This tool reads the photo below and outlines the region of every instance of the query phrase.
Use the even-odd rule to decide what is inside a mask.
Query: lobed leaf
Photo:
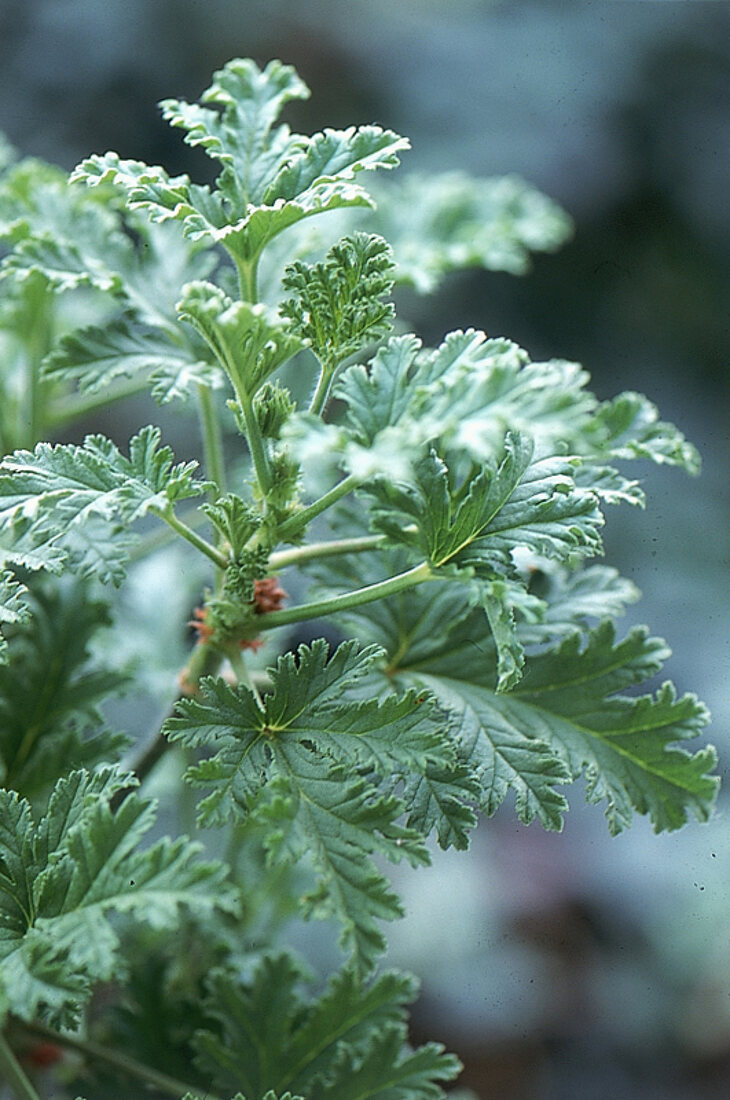
[[[319,885],[305,900],[309,916],[333,910],[343,923],[343,942],[353,949],[359,968],[368,970],[384,943],[374,920],[398,916],[399,906],[370,857],[377,852],[394,861],[424,862],[427,858],[417,833],[395,823],[403,808],[397,797],[379,792],[377,778],[367,779],[362,769],[389,775],[421,774],[430,764],[447,771],[455,760],[444,719],[421,694],[365,700],[347,697],[347,691],[368,675],[380,652],[374,648],[360,650],[356,643],[343,643],[328,660],[328,645],[319,640],[310,647],[300,646],[296,664],[293,653],[284,655],[271,673],[272,689],[261,705],[247,688],[209,680],[202,685],[202,698],[180,702],[177,715],[165,724],[166,735],[191,746],[210,745],[216,754],[188,770],[191,781],[212,791],[199,806],[203,822],[224,821],[230,814],[252,814],[267,827],[267,846],[272,860],[293,861],[308,851],[316,870]]]
[[[21,560],[30,567],[56,570],[68,559],[83,575],[95,574],[118,583],[123,573],[123,563],[128,542],[124,527],[150,511],[164,514],[178,501],[203,493],[207,484],[193,479],[197,462],[174,464],[170,447],[160,447],[160,429],[147,426],[132,438],[127,459],[106,436],[87,436],[83,446],[39,443],[33,452],[18,451],[4,459],[0,466],[0,525],[7,533],[10,545],[8,560]]]
[[[474,267],[524,274],[530,267],[529,253],[536,251],[551,251],[561,246],[571,235],[571,220],[555,203],[516,176],[487,179],[473,178],[461,173],[450,172],[427,175],[411,174],[398,182],[376,190],[378,205],[370,223],[392,243],[397,259],[397,281],[412,286],[420,293],[433,293],[448,272]]]
[[[207,1006],[217,1029],[200,1032],[196,1040],[200,1068],[211,1076],[220,1090],[242,1087],[249,1097],[284,1095],[323,1096],[391,1097],[406,1100],[412,1097],[437,1098],[444,1095],[436,1083],[453,1078],[459,1067],[455,1058],[441,1056],[441,1049],[430,1045],[412,1052],[405,1048],[405,1006],[415,998],[414,980],[393,972],[385,972],[368,985],[363,985],[349,968],[336,973],[320,997],[306,1002],[301,998],[302,970],[289,955],[263,955],[246,985],[229,972],[217,971],[211,978]]]
[[[76,382],[82,392],[95,393],[106,391],[121,378],[136,379],[151,386],[153,395],[162,404],[176,398],[185,398],[193,386],[202,385],[218,388],[222,383],[220,372],[204,359],[196,356],[192,347],[173,342],[162,329],[141,325],[129,314],[101,326],[96,325],[74,330],[62,338],[57,347],[44,361],[43,374],[51,381],[59,380]]]
[[[285,268],[282,284],[284,289],[294,293],[294,297],[285,300],[280,307],[281,314],[290,320],[293,329],[311,348],[328,372],[332,372],[341,361],[387,333],[392,326],[395,311],[393,303],[381,301],[392,290],[393,252],[381,237],[358,233],[343,238],[330,249],[323,263],[311,265],[296,261]]]
[[[142,852],[137,845],[155,821],[152,807],[130,792],[115,811],[110,808],[110,797],[122,787],[129,787],[132,778],[108,768],[94,775],[78,770],[57,781],[45,815],[35,824],[28,802],[13,792],[0,789],[0,912],[3,916],[0,940],[0,1008],[32,1021],[41,1011],[56,1021],[70,1023],[96,981],[110,978],[116,971],[118,938],[108,918],[109,911],[128,912],[155,927],[174,927],[181,904],[203,912],[216,905],[233,906],[233,894],[224,884],[225,869],[220,864],[202,863],[197,858],[199,847],[184,838],[160,840]]]
[[[27,618],[17,626],[8,647],[6,663],[0,667],[0,781],[32,801],[47,791],[59,774],[74,767],[90,767],[118,756],[127,739],[106,729],[99,709],[102,702],[123,690],[128,678],[123,670],[102,667],[91,659],[90,646],[98,631],[109,624],[108,606],[90,596],[87,585],[77,582],[48,585],[29,580]]]

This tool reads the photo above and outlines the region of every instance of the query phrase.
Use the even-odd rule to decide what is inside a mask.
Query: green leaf
[[[172,124],[188,130],[187,142],[201,146],[223,165],[215,190],[193,184],[186,175],[170,177],[163,168],[120,158],[114,153],[87,158],[71,176],[94,186],[113,182],[127,190],[131,209],[145,209],[153,221],[181,220],[186,237],[224,244],[239,265],[254,266],[265,246],[283,230],[312,215],[344,207],[373,205],[366,191],[354,181],[359,172],[396,166],[399,152],[409,146],[406,140],[375,125],[341,131],[327,130],[312,137],[292,136],[286,127],[272,128],[278,112],[285,101],[308,94],[292,69],[273,61],[262,73],[251,61],[234,60],[217,73],[211,86],[201,98],[220,110],[169,100],[162,107]]]
[[[561,246],[571,235],[571,220],[555,203],[515,176],[487,179],[473,178],[459,172],[426,175],[410,174],[402,180],[379,187],[375,193],[378,205],[369,223],[392,244],[397,260],[397,281],[413,286],[419,293],[433,293],[448,272],[477,267],[520,275],[530,269],[529,252],[551,251]]]
[[[412,978],[393,972],[383,973],[369,985],[363,985],[349,968],[334,975],[325,991],[316,999],[304,1002],[299,991],[303,978],[301,969],[289,955],[264,955],[246,985],[235,975],[220,971],[211,976],[207,1007],[218,1029],[197,1034],[200,1070],[211,1075],[220,1090],[242,1087],[248,1096],[278,1095],[288,1088],[298,1095],[332,1097],[351,1095],[361,1097],[439,1097],[443,1095],[435,1083],[456,1074],[459,1065],[454,1058],[434,1058],[435,1047],[424,1047],[414,1053],[405,1049],[405,1006],[414,999],[416,991]],[[352,1070],[364,1091],[348,1092]],[[396,1083],[425,1091],[383,1091]],[[390,1037],[386,1046],[379,1038],[384,1032]]]
[[[220,372],[209,363],[195,356],[192,348],[172,342],[163,330],[138,325],[127,315],[100,326],[91,326],[73,331],[61,339],[60,343],[44,361],[43,374],[51,381],[59,380],[77,382],[81,392],[96,393],[106,390],[121,378],[140,378],[140,384],[150,383],[154,397],[163,404],[175,398],[185,398],[192,387],[201,384],[217,388],[223,383]]]
[[[664,684],[655,695],[629,696],[620,693],[656,674],[669,653],[662,640],[649,637],[645,628],[634,628],[624,641],[616,643],[613,625],[608,620],[589,633],[582,649],[581,634],[575,631],[554,649],[528,657],[524,677],[508,696],[494,691],[494,655],[479,639],[477,622],[468,619],[456,626],[450,641],[435,649],[430,659],[422,655],[410,669],[407,654],[400,659],[399,683],[422,685],[432,692],[442,706],[461,716],[461,746],[475,746],[469,763],[482,771],[487,813],[499,804],[510,786],[517,791],[519,816],[527,822],[536,814],[547,827],[560,828],[562,796],[543,797],[549,784],[585,776],[589,802],[606,801],[606,815],[612,834],[628,826],[634,810],[649,816],[656,831],[680,828],[690,811],[700,820],[708,820],[716,794],[717,780],[710,774],[716,762],[711,746],[692,755],[674,744],[697,736],[708,720],[706,709],[692,694],[677,699],[670,683]]]
[[[116,975],[118,940],[107,914],[112,911],[129,913],[155,927],[174,928],[181,904],[206,912],[214,905],[232,906],[232,893],[223,883],[225,869],[219,864],[202,863],[197,859],[198,847],[185,838],[160,840],[142,851],[137,845],[155,821],[151,806],[130,792],[114,812],[109,803],[114,792],[133,783],[133,778],[109,769],[100,773],[74,772],[57,782],[44,817],[34,824],[29,803],[14,792],[0,790],[0,911],[3,931],[0,935],[0,1012],[11,1006],[16,1015],[32,1021],[41,1010],[55,1021],[72,1022],[94,983]]]
[[[119,756],[127,738],[109,732],[98,709],[104,700],[122,691],[128,679],[123,670],[100,667],[90,656],[90,644],[100,628],[106,627],[110,620],[107,606],[91,596],[86,585],[79,582],[43,584],[33,577],[27,603],[28,618],[17,626],[8,646],[6,663],[0,666],[0,781],[33,801],[46,792],[59,775],[75,767],[90,767]]]
[[[342,942],[354,951],[358,967],[369,969],[384,942],[374,920],[397,917],[400,907],[370,857],[376,851],[395,863],[405,856],[415,865],[428,859],[415,831],[394,824],[403,807],[396,797],[379,793],[377,782],[358,774],[358,767],[379,770],[383,775],[421,773],[430,763],[447,770],[455,757],[448,735],[448,723],[422,694],[410,693],[403,698],[352,700],[342,694],[368,675],[380,652],[375,648],[360,651],[355,643],[343,643],[329,659],[327,643],[318,640],[310,647],[299,646],[297,664],[293,654],[285,654],[271,672],[272,690],[261,703],[243,686],[232,688],[222,681],[204,680],[201,699],[181,701],[177,715],[164,724],[167,736],[191,746],[212,745],[216,754],[189,769],[188,776],[195,784],[212,790],[199,807],[203,822],[221,822],[233,813],[254,816],[267,825],[267,846],[272,860],[292,861],[309,852],[317,872],[318,888],[304,900],[309,916],[334,911],[344,924]]]
[[[510,432],[505,437],[502,461],[486,463],[456,488],[445,463],[434,451],[414,465],[413,483],[397,485],[382,480],[367,489],[378,499],[372,514],[372,525],[394,542],[419,547],[436,570],[450,564],[488,577],[513,575],[512,550],[521,546],[558,561],[567,561],[574,556],[600,552],[599,528],[603,521],[594,493],[576,487],[573,475],[578,461],[555,457],[532,460],[533,448],[531,438]]]
[[[302,341],[284,326],[272,311],[262,303],[252,304],[242,301],[232,301],[220,288],[203,281],[186,284],[183,291],[183,296],[177,307],[180,318],[190,323],[203,338],[230,379],[237,394],[245,394],[249,401],[274,371],[302,348]]]
[[[27,621],[30,614],[25,597],[27,593],[27,589],[10,570],[3,570],[0,574],[0,624],[17,624]],[[4,636],[0,633],[0,665],[7,660],[7,643]]]
[[[589,425],[588,438],[594,440],[599,452],[618,459],[648,459],[661,464],[677,465],[694,476],[700,472],[700,457],[695,447],[686,441],[681,432],[673,425],[659,420],[657,408],[643,395],[632,392],[624,392],[612,400],[602,404]]]
[[[609,462],[640,457],[680,465],[690,473],[698,470],[696,451],[673,425],[659,422],[656,407],[637,394],[622,394],[611,402],[600,403],[586,387],[590,376],[578,364],[557,360],[534,364],[519,346],[505,339],[487,339],[483,332],[455,330],[433,351],[420,351],[420,342],[413,336],[393,337],[376,355],[368,372],[358,364],[347,369],[340,377],[334,393],[348,405],[346,425],[349,436],[363,447],[375,446],[379,437],[395,432],[404,448],[432,444],[443,454],[458,453],[480,464],[494,460],[507,430],[532,437],[539,457],[566,452],[580,457],[583,465],[573,474],[578,484],[597,493],[608,502],[643,503],[643,495],[637,483],[624,478]]]
[[[118,583],[123,573],[123,560],[128,541],[124,527],[150,511],[164,515],[176,502],[202,493],[207,485],[192,478],[197,462],[174,464],[170,448],[160,446],[160,429],[146,427],[130,441],[129,458],[125,458],[111,441],[100,435],[87,437],[83,446],[39,443],[34,452],[18,451],[0,463],[0,523],[7,532],[10,542],[9,560],[24,560],[30,567],[56,569],[67,559],[84,575],[95,573],[102,579]]]
[[[280,305],[280,312],[291,321],[294,330],[312,349],[328,372],[332,372],[339,363],[371,342],[382,337],[392,326],[395,310],[393,303],[381,301],[392,289],[394,264],[390,247],[383,238],[363,233],[357,233],[343,238],[329,250],[324,262],[312,265],[297,261],[287,266],[282,283],[284,289],[295,294]]]
[[[288,156],[297,150],[302,139],[298,135],[292,136],[286,126],[274,127],[283,106],[289,101],[309,98],[309,90],[292,67],[273,59],[262,71],[249,59],[234,59],[214,74],[211,86],[201,95],[201,103],[211,103],[221,111],[173,99],[164,100],[161,104],[163,115],[172,125],[188,131],[184,141],[192,146],[201,146],[209,156],[220,161],[227,171],[219,184],[245,206],[250,203],[260,205],[264,200],[264,192]]]

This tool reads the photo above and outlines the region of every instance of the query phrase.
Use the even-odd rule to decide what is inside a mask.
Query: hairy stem
[[[253,681],[244,659],[238,646],[233,644],[227,652],[228,660],[239,682],[248,688],[252,693],[262,708],[262,701],[258,689]]]
[[[244,302],[254,303],[258,302],[257,272],[258,266],[258,256],[247,263],[240,260],[235,254],[231,253],[233,259],[238,273],[239,287],[241,298]]]
[[[5,1081],[17,1100],[40,1100],[39,1095],[25,1073],[8,1043],[4,1033],[0,1030],[0,1081]]]
[[[263,495],[269,492],[272,486],[272,478],[269,460],[260,430],[259,424],[253,411],[253,405],[248,396],[236,385],[235,376],[231,376],[243,414],[246,428],[246,437],[259,486]]]
[[[321,415],[325,407],[331,385],[334,375],[334,368],[329,368],[325,363],[322,367],[314,394],[310,403],[309,412],[317,415]]]
[[[154,514],[158,515],[162,519],[178,534],[204,554],[221,570],[225,569],[228,564],[228,558],[219,550],[209,543],[190,527],[181,520],[176,517],[170,507],[170,510],[155,510]]]
[[[226,489],[226,477],[222,438],[220,423],[214,405],[211,387],[199,383],[197,387],[198,406],[203,444],[206,476],[215,483],[219,491],[217,495],[222,495]]]
[[[291,565],[298,565],[307,561],[344,554],[360,552],[375,549],[385,541],[386,535],[373,535],[312,543],[305,546],[277,552],[270,555],[269,564],[272,570],[276,571]]]
[[[204,1090],[178,1080],[116,1051],[95,1042],[58,1032],[42,1024],[33,1022],[21,1024],[25,1029],[49,1041],[77,1051],[90,1059],[102,1061],[123,1073],[152,1087],[178,1100],[187,1093],[205,1100],[216,1100],[215,1096],[206,1088]],[[39,1100],[36,1091],[26,1092],[17,1095],[24,1100]]]
[[[334,504],[340,499],[359,486],[361,480],[351,473],[341,481],[319,499],[297,513],[288,520],[279,528],[278,535],[281,541],[289,541],[298,534],[317,516]]]
[[[394,594],[424,582],[435,579],[428,562],[423,562],[413,568],[382,581],[339,595],[293,607],[267,613],[260,618],[261,630],[269,629],[327,615],[357,607]]]

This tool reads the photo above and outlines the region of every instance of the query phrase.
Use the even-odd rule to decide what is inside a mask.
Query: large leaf
[[[397,261],[397,280],[412,286],[421,293],[433,293],[448,272],[473,267],[524,274],[530,267],[530,252],[555,250],[568,239],[571,231],[571,220],[555,203],[516,176],[484,179],[451,172],[426,176],[410,174],[402,180],[379,187],[375,193],[378,204],[368,223],[392,243]]]
[[[94,775],[78,770],[56,783],[45,815],[35,824],[28,803],[14,792],[0,790],[0,1017],[10,1009],[22,1019],[33,1020],[40,1011],[57,1021],[73,1021],[93,982],[116,976],[118,938],[107,916],[112,911],[129,913],[155,927],[175,927],[180,905],[207,912],[214,905],[232,906],[233,894],[224,884],[225,869],[219,864],[202,863],[197,858],[199,847],[184,839],[159,841],[142,851],[139,842],[154,822],[154,811],[131,792],[114,811],[110,806],[111,797],[134,779],[108,768]]]
[[[284,656],[272,672],[272,689],[260,705],[249,689],[210,680],[203,683],[201,700],[183,700],[165,727],[168,736],[192,746],[211,746],[216,754],[189,769],[190,780],[212,791],[199,806],[203,822],[220,822],[232,814],[253,814],[267,825],[267,846],[272,860],[294,861],[309,851],[319,884],[304,902],[308,914],[334,911],[343,923],[343,943],[353,950],[358,966],[368,970],[384,944],[375,918],[391,919],[400,913],[399,904],[370,858],[376,852],[395,862],[407,857],[414,865],[428,860],[417,833],[395,823],[403,808],[399,799],[379,791],[379,776],[421,774],[429,764],[448,771],[455,759],[447,722],[423,694],[411,693],[402,698],[391,695],[383,700],[348,698],[346,692],[369,674],[380,653],[375,647],[361,651],[355,643],[345,643],[328,659],[328,646],[322,640],[299,648],[297,664],[292,653]]]
[[[506,339],[487,339],[482,331],[453,331],[436,350],[420,352],[420,342],[413,336],[394,337],[376,355],[369,371],[358,365],[348,368],[337,383],[336,395],[348,404],[347,426],[354,439],[363,446],[372,446],[380,434],[397,429],[405,441],[438,444],[439,451],[467,453],[477,463],[492,460],[500,448],[506,430],[519,431],[535,439],[537,457],[564,452],[580,455],[585,467],[584,484],[601,493],[605,486],[607,499],[640,503],[644,499],[635,483],[626,481],[609,463],[637,457],[676,464],[693,474],[698,468],[696,451],[673,425],[660,422],[654,405],[636,394],[623,394],[612,401],[602,403],[586,388],[590,375],[577,364],[559,360],[533,364],[525,351]]]
[[[711,746],[692,754],[676,744],[696,737],[709,719],[705,708],[692,694],[677,698],[671,683],[665,683],[655,695],[629,696],[621,692],[657,673],[669,652],[663,642],[637,627],[622,642],[616,642],[613,625],[607,621],[590,633],[582,646],[580,633],[573,633],[555,649],[527,658],[524,678],[508,696],[494,691],[494,665],[487,646],[482,648],[472,629],[456,630],[450,646],[421,659],[409,671],[407,656],[402,663],[405,683],[421,684],[434,693],[441,704],[463,714],[462,743],[474,744],[477,751],[470,763],[489,762],[503,738],[525,753],[521,761],[515,756],[513,777],[493,765],[485,768],[487,808],[495,808],[508,786],[525,792],[525,821],[536,811],[529,790],[533,769],[527,765],[542,752],[544,757],[537,769],[543,781],[549,776],[575,779],[584,774],[589,802],[606,801],[606,815],[612,834],[628,826],[634,811],[648,815],[656,831],[680,828],[690,812],[705,821],[712,810],[718,782],[712,774],[716,757]],[[560,807],[555,801],[552,813],[537,812],[545,824],[558,828]]]
[[[127,679],[124,671],[101,667],[90,658],[90,644],[95,634],[109,623],[108,607],[90,595],[87,585],[79,582],[43,584],[35,577],[30,583],[26,620],[15,628],[8,647],[7,662],[0,667],[0,781],[32,801],[45,792],[58,776],[73,767],[90,767],[118,756],[127,739],[108,732],[98,709],[105,699],[122,691]]]
[[[261,72],[252,61],[229,61],[202,98],[211,108],[169,100],[162,107],[172,124],[188,130],[188,142],[201,146],[223,165],[215,190],[192,184],[187,176],[170,177],[163,168],[120,158],[114,153],[89,158],[77,168],[72,176],[94,186],[111,182],[127,189],[130,207],[145,209],[153,221],[179,220],[187,237],[224,244],[240,265],[254,264],[269,241],[291,225],[320,212],[351,206],[373,205],[366,192],[355,180],[360,172],[397,165],[399,152],[408,147],[406,139],[374,125],[340,131],[326,130],[310,138],[290,134],[287,127],[272,125],[286,100],[308,94],[291,68],[274,61]]]
[[[436,1082],[449,1080],[459,1071],[458,1061],[432,1044],[413,1053],[405,1049],[405,1005],[414,999],[415,989],[412,979],[390,971],[364,987],[349,968],[335,975],[320,998],[304,1003],[298,988],[302,983],[302,971],[287,954],[262,957],[247,985],[225,971],[212,975],[207,1005],[218,1031],[202,1031],[196,1039],[201,1069],[210,1074],[219,1089],[227,1091],[240,1086],[248,1096],[257,1098],[286,1090],[304,1096],[373,1098],[403,1100],[444,1096]]]
[[[126,315],[101,326],[95,325],[73,331],[65,336],[44,362],[44,376],[52,381],[60,380],[77,382],[80,390],[90,393],[106,392],[121,378],[139,380],[139,385],[151,384],[153,394],[162,404],[178,397],[185,398],[193,387],[199,384],[215,387],[222,385],[221,372],[196,354],[189,344],[173,342],[165,330],[137,324],[132,316]]]
[[[29,567],[56,570],[66,558],[80,571],[118,582],[123,573],[123,560],[128,539],[125,526],[149,512],[163,515],[170,512],[175,502],[202,493],[207,485],[193,478],[196,462],[174,464],[171,449],[160,446],[160,429],[146,427],[131,440],[127,459],[106,436],[87,436],[83,446],[39,443],[33,452],[17,451],[0,463],[0,525],[7,534],[8,560],[20,560]]]

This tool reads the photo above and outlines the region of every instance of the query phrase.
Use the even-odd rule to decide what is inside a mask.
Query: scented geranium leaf
[[[123,736],[111,733],[106,727],[99,709],[104,701],[122,691],[128,679],[122,670],[102,667],[91,658],[90,645],[98,631],[110,624],[108,606],[90,595],[87,585],[77,580],[48,584],[32,577],[27,598],[28,618],[16,626],[8,647],[6,663],[0,667],[0,781],[33,801],[46,792],[58,776],[74,767],[89,766],[118,757],[127,741]]]
[[[219,288],[210,283],[199,281],[184,286],[183,296],[177,307],[179,316],[193,326],[205,341],[231,380],[237,394],[244,393],[250,400],[274,371],[302,348],[302,341],[284,326],[274,313],[264,305],[232,300]]]
[[[301,993],[302,971],[288,955],[264,955],[246,984],[235,975],[220,971],[211,976],[207,1007],[217,1030],[205,1030],[196,1036],[200,1069],[211,1076],[220,1091],[242,1086],[247,1096],[280,1095],[284,1089],[303,1096],[338,1096],[338,1089],[347,1089],[347,1067],[368,1063],[372,1074],[376,1060],[380,1058],[380,1078],[377,1091],[363,1090],[354,1096],[440,1096],[442,1092],[381,1092],[389,1073],[396,1082],[404,1062],[415,1055],[405,1047],[405,1008],[416,996],[415,982],[407,976],[388,971],[366,985],[357,979],[350,967],[335,974],[320,997],[305,1002]],[[411,1067],[428,1065],[431,1048],[421,1048]],[[377,1040],[384,1030],[392,1037],[386,1050]],[[442,1078],[432,1064],[431,1088]]]
[[[177,715],[165,723],[166,736],[192,746],[211,745],[216,754],[189,769],[189,780],[212,791],[199,806],[203,822],[222,822],[232,814],[252,814],[267,827],[267,846],[272,860],[292,861],[309,852],[317,874],[318,887],[305,901],[309,916],[334,912],[344,924],[343,943],[354,951],[358,967],[368,970],[384,944],[374,919],[393,919],[400,907],[370,857],[376,852],[395,862],[404,857],[417,864],[427,858],[416,833],[395,823],[404,806],[396,797],[380,794],[376,780],[358,777],[357,766],[404,776],[432,764],[448,770],[455,756],[448,732],[449,720],[421,693],[409,693],[403,698],[347,699],[345,692],[369,673],[380,652],[375,648],[360,650],[355,642],[343,643],[328,660],[328,646],[321,640],[298,649],[298,662],[288,653],[271,672],[271,690],[260,704],[246,686],[231,687],[220,680],[203,681],[201,699],[180,701]]]
[[[660,422],[655,407],[642,396],[628,393],[602,404],[587,388],[589,374],[577,364],[561,360],[533,363],[525,351],[506,339],[487,339],[483,331],[454,331],[433,351],[420,351],[420,343],[412,336],[392,338],[376,355],[368,372],[361,365],[348,368],[341,376],[334,393],[348,405],[345,427],[356,442],[371,447],[385,431],[398,431],[405,446],[435,445],[441,454],[464,453],[477,463],[490,462],[499,451],[506,430],[522,432],[534,439],[537,458],[565,452],[580,456],[582,465],[573,475],[578,484],[597,493],[608,502],[644,503],[638,483],[625,478],[611,463],[635,457],[676,464],[693,473],[699,468],[696,452],[673,425]]]
[[[624,614],[627,604],[636,602],[641,594],[633,583],[620,575],[614,568],[602,565],[593,565],[574,570],[535,559],[532,587],[541,598],[542,612],[539,618],[523,619],[518,626],[520,640],[524,646],[534,646],[572,634],[591,620],[595,621],[608,617],[613,618]]]
[[[411,334],[391,338],[375,355],[368,370],[359,363],[350,367],[341,375],[333,394],[344,401],[348,407],[347,422],[355,441],[364,446],[372,445],[383,430],[400,424],[414,406],[414,388],[412,384],[417,354],[421,346],[420,340]]]
[[[344,207],[373,205],[366,191],[354,181],[359,172],[396,166],[398,152],[408,147],[408,141],[374,125],[340,131],[327,130],[310,138],[291,134],[286,127],[273,127],[279,108],[289,99],[306,95],[306,89],[292,70],[275,62],[262,72],[250,61],[233,60],[216,74],[213,85],[203,95],[203,100],[214,107],[200,107],[169,100],[162,106],[172,124],[188,130],[188,141],[201,146],[223,165],[215,190],[193,184],[186,175],[170,177],[163,168],[120,158],[114,153],[89,158],[76,169],[72,177],[94,185],[112,182],[126,189],[131,209],[145,209],[153,221],[180,220],[186,236],[223,244],[242,268],[254,266],[265,246],[283,230],[312,215]]]
[[[698,474],[700,469],[700,459],[696,448],[685,440],[681,432],[673,425],[659,420],[658,410],[645,396],[633,392],[624,392],[612,400],[601,404],[594,419],[589,423],[588,439],[594,441],[599,452],[616,459],[637,458],[649,459],[655,462],[679,466],[690,474]]]
[[[462,715],[461,744],[475,746],[469,762],[476,768],[502,743],[513,747],[506,766],[486,766],[484,786],[489,806],[496,807],[509,786],[517,789],[518,811],[528,821],[535,807],[536,784],[586,777],[588,800],[605,802],[610,831],[619,832],[629,824],[634,811],[649,815],[656,831],[677,828],[685,822],[689,811],[706,821],[713,804],[718,781],[710,774],[715,762],[714,750],[706,747],[693,755],[673,744],[696,737],[707,721],[707,710],[690,694],[677,699],[671,684],[666,684],[653,696],[628,696],[620,693],[656,674],[669,653],[663,641],[649,637],[644,628],[635,628],[623,642],[616,642],[613,625],[607,621],[589,633],[584,646],[576,630],[554,649],[527,657],[525,676],[508,696],[495,691],[494,657],[488,644],[478,640],[478,620],[468,619],[456,626],[450,643],[434,649],[431,660],[421,654],[410,670],[407,654],[401,658],[398,683],[422,685],[434,694],[442,706]],[[543,804],[537,814],[547,827],[559,827],[560,806]],[[527,783],[521,800],[520,784]]]
[[[141,851],[138,843],[155,822],[152,807],[131,793],[112,811],[111,796],[123,786],[128,788],[134,779],[111,770],[99,773],[73,772],[56,783],[45,816],[35,823],[28,803],[14,792],[0,791],[0,911],[4,916],[0,950],[0,1005],[12,1005],[15,1014],[31,1020],[42,1010],[56,1020],[70,1020],[87,997],[93,982],[110,978],[117,970],[117,935],[107,917],[111,911],[126,912],[156,927],[175,927],[180,905],[205,912],[217,905],[232,907],[233,895],[224,882],[226,871],[220,864],[201,863],[197,858],[199,848],[185,838],[161,840]],[[57,990],[50,1000],[46,994],[49,983]]]
[[[51,381],[73,381],[82,392],[97,393],[118,383],[119,378],[139,380],[139,388],[150,383],[154,396],[162,403],[184,396],[197,384],[218,387],[222,386],[222,376],[217,368],[194,354],[193,348],[179,343],[173,343],[163,330],[137,324],[128,314],[101,326],[91,326],[73,331],[61,339],[60,343],[44,361],[43,373]]]
[[[421,293],[433,293],[449,271],[477,267],[523,275],[530,267],[529,254],[534,251],[551,251],[561,246],[571,235],[571,220],[555,203],[515,176],[487,179],[473,178],[460,173],[445,173],[428,176],[410,175],[401,181],[381,186],[374,192],[379,204],[368,222],[392,243],[398,261],[397,280],[412,286]]]
[[[666,681],[654,695],[628,696],[617,693],[657,672],[670,652],[661,639],[651,638],[645,628],[635,628],[622,642],[616,642],[613,625],[607,621],[590,633],[583,649],[577,636],[567,638],[556,651],[531,659],[527,691],[524,682],[514,700],[519,712],[505,711],[518,720],[523,706],[539,710],[552,748],[564,760],[573,777],[585,774],[589,802],[606,801],[606,815],[612,834],[629,825],[633,811],[648,815],[656,832],[678,828],[686,822],[689,811],[700,820],[707,820],[712,810],[719,780],[711,774],[717,760],[710,746],[691,754],[677,743],[697,737],[709,719],[707,709],[691,694],[677,698],[673,685]]]
[[[358,173],[379,168],[393,168],[399,165],[398,154],[411,146],[408,140],[378,126],[368,125],[340,130],[327,129],[302,142],[302,146],[281,169],[264,194],[264,203],[274,203],[282,199],[287,201],[297,199],[301,202],[329,184],[354,179]]]
[[[382,337],[391,328],[395,312],[393,304],[382,300],[392,290],[394,265],[391,248],[383,238],[363,233],[357,233],[340,239],[329,251],[324,262],[312,265],[297,261],[287,266],[281,285],[295,296],[282,302],[280,313],[291,321],[293,329],[312,349],[326,370],[331,373],[339,363],[371,342]]]
[[[99,195],[68,187],[66,175],[61,170],[33,159],[18,162],[4,178],[0,200],[0,236],[5,236],[13,247],[2,263],[2,270],[21,282],[40,273],[55,290],[61,292],[90,285],[106,293],[118,293],[121,285],[119,270],[129,264],[133,251],[132,243],[123,233],[113,204],[108,202],[109,190]]]
[[[208,485],[192,478],[197,462],[174,464],[171,449],[160,446],[160,429],[146,427],[131,440],[127,459],[106,436],[87,436],[83,446],[39,443],[34,452],[18,451],[0,463],[0,524],[9,532],[11,551],[8,559],[13,561],[13,540],[17,541],[19,523],[23,540],[36,555],[38,567],[57,567],[59,553],[83,573],[92,573],[117,582],[123,573],[121,566],[128,541],[122,527],[151,511],[161,515],[170,511],[175,502],[202,493]]]
[[[25,598],[27,589],[10,570],[3,570],[0,574],[0,624],[16,624],[27,621],[30,613]],[[0,632],[0,664],[7,660],[7,644],[4,636]]]
[[[413,483],[401,485],[378,481],[371,490],[377,499],[371,522],[394,542],[420,547],[435,570],[449,564],[483,573],[488,577],[512,574],[511,552],[519,545],[559,561],[575,555],[600,552],[599,528],[603,521],[594,493],[577,488],[573,476],[577,461],[555,457],[532,461],[533,449],[532,439],[509,431],[504,439],[504,454],[500,462],[487,463],[459,486],[454,486],[445,462],[433,451],[414,465]]]
[[[241,204],[261,204],[264,200],[264,191],[287,158],[297,151],[303,138],[290,134],[287,125],[274,126],[283,107],[289,101],[309,98],[310,91],[292,67],[273,59],[262,71],[251,59],[233,59],[214,75],[211,85],[201,96],[201,103],[213,103],[214,109],[173,99],[164,100],[161,104],[163,115],[172,125],[186,130],[185,143],[201,146],[209,156],[221,162],[227,170],[225,178],[220,181],[221,187],[229,190]]]
[[[407,825],[423,835],[430,835],[434,831],[441,849],[452,847],[465,851],[469,845],[469,831],[476,827],[477,821],[475,810],[480,804],[481,789],[479,778],[468,764],[461,762],[456,767],[446,768],[431,764],[427,765],[422,775],[411,775],[406,782],[402,797],[407,809]],[[457,741],[457,751],[460,758],[467,758]]]
[[[413,1051],[404,1050],[404,1029],[389,1025],[373,1038],[364,1056],[357,1056],[352,1050],[344,1048],[329,1077],[317,1081],[317,1094],[325,1100],[420,1100],[443,1100],[445,1094],[439,1083],[453,1080],[461,1070],[461,1064],[455,1056],[445,1053],[442,1044],[429,1043]]]

